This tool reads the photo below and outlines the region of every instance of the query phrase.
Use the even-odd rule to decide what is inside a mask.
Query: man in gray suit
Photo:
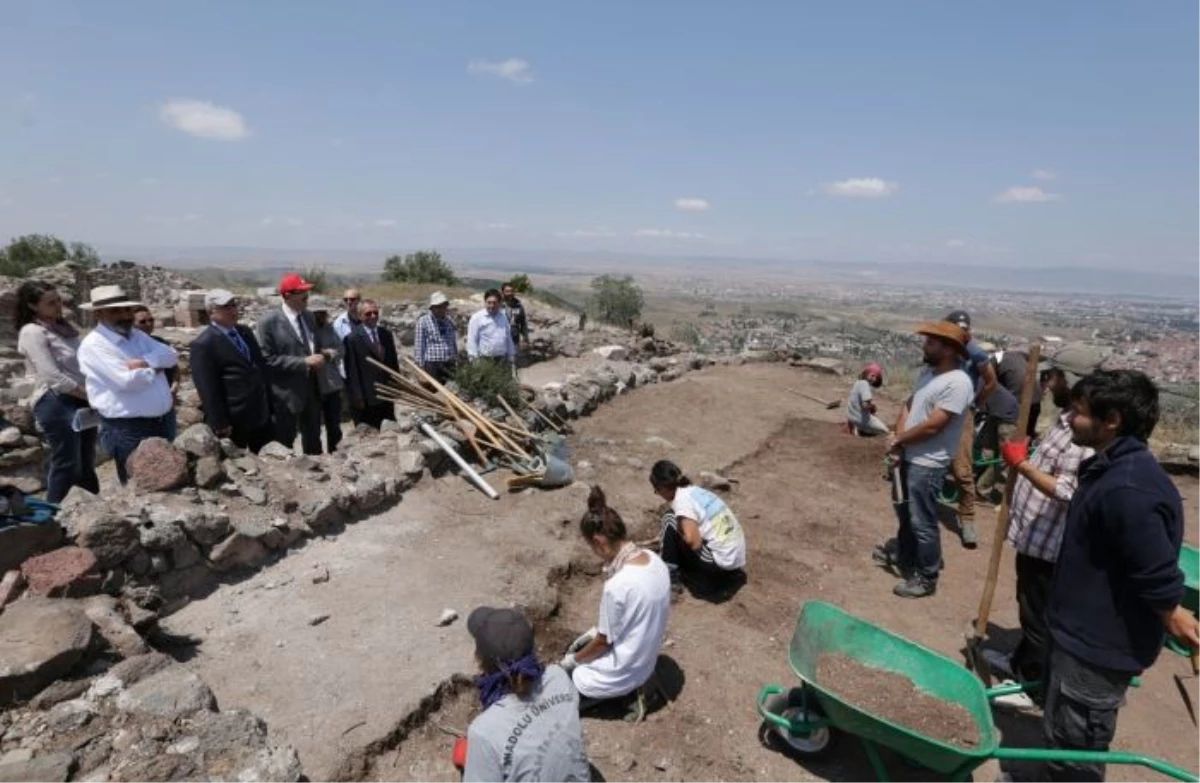
[[[280,280],[279,293],[283,300],[282,308],[268,312],[257,324],[257,334],[264,358],[271,371],[271,388],[276,436],[281,443],[292,448],[299,430],[304,454],[322,454],[320,437],[321,417],[321,399],[317,376],[327,359],[315,343],[316,327],[312,314],[307,311],[308,298],[313,285],[297,274],[287,274]]]

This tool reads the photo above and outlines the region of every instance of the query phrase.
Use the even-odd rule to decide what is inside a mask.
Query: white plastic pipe
[[[426,422],[421,422],[420,427],[421,431],[434,440],[445,453],[467,474],[469,478],[476,486],[493,500],[499,499],[499,494],[477,473],[441,435]]]

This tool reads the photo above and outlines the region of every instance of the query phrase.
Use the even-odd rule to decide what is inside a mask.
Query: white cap
[[[205,295],[205,306],[208,308],[227,306],[236,299],[236,295],[229,291],[224,289],[211,289]]]
[[[430,307],[432,307],[447,304],[449,301],[448,297],[441,291],[437,291],[430,295]]]

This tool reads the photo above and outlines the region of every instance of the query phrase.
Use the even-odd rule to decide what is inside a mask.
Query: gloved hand
[[[574,653],[569,653],[564,656],[559,665],[569,674],[578,666]]]
[[[1015,468],[1023,462],[1028,460],[1030,441],[1028,437],[1007,441],[1001,445],[1001,453],[1004,461],[1008,467]]]
[[[575,639],[568,647],[566,652],[571,653],[575,653],[581,650],[597,637],[599,628],[593,627]]]
[[[466,764],[467,750],[467,739],[464,737],[458,737],[455,742],[452,753],[452,762],[455,767],[460,770],[464,769]]]

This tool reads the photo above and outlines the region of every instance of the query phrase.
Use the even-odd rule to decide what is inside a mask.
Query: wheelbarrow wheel
[[[841,732],[828,726],[824,726],[807,733],[792,732],[764,721],[760,731],[765,744],[795,759],[810,760],[825,757],[836,744]],[[806,699],[802,694],[802,688],[795,688],[788,692],[772,696],[763,705],[770,712],[796,722],[802,722],[824,717],[824,713],[811,695]]]

